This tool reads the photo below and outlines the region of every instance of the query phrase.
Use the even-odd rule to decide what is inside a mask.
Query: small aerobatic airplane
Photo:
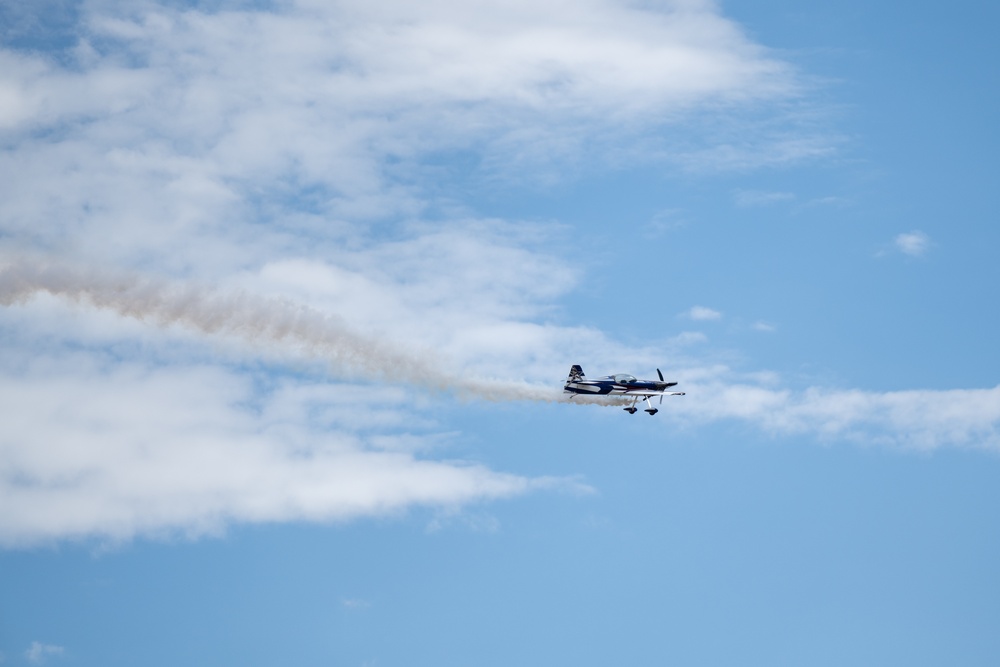
[[[580,365],[573,365],[564,387],[564,392],[576,395],[612,395],[633,397],[632,404],[623,409],[633,415],[637,411],[636,404],[640,398],[645,400],[648,407],[645,411],[651,415],[657,414],[658,409],[651,407],[650,397],[659,395],[661,405],[664,396],[683,396],[686,392],[666,391],[678,383],[664,381],[662,373],[657,369],[659,381],[647,380],[640,380],[630,374],[618,374],[590,380],[586,378]]]

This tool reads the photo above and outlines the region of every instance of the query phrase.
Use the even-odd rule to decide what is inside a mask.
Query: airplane
[[[650,404],[650,397],[660,395],[660,405],[664,396],[683,396],[686,392],[665,391],[678,383],[674,382],[665,382],[661,371],[657,369],[659,381],[647,380],[640,380],[629,374],[619,374],[601,377],[594,380],[587,380],[580,365],[573,365],[564,387],[564,393],[571,393],[570,400],[576,395],[616,395],[633,397],[632,404],[623,409],[633,415],[637,411],[636,404],[640,398],[645,400],[648,407],[645,411],[652,416],[659,411]]]

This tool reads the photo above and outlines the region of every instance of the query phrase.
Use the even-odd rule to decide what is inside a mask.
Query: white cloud
[[[370,601],[358,598],[345,598],[341,600],[342,607],[349,609],[366,609],[373,606]]]
[[[544,489],[581,489],[581,483],[571,479],[532,478],[496,472],[478,465],[441,459],[442,438],[428,408],[448,390],[490,399],[561,400],[557,382],[574,360],[637,357],[595,332],[502,319],[534,309],[524,293],[519,304],[508,288],[525,277],[517,273],[478,289],[480,310],[461,306],[475,277],[452,272],[459,291],[426,288],[436,274],[413,269],[397,247],[391,268],[405,278],[332,269],[326,265],[303,262],[243,276],[236,283],[259,288],[254,292],[212,289],[121,272],[16,264],[0,270],[0,326],[7,342],[0,358],[0,394],[6,417],[0,457],[0,542],[11,545],[74,538],[128,539],[136,535],[197,535],[219,531],[232,522],[300,520],[333,521],[403,511],[412,504],[447,508]],[[262,360],[292,368],[293,373],[247,372]],[[351,301],[356,291],[377,306],[371,313]],[[402,382],[434,389],[425,395],[393,386]],[[451,342],[429,357],[422,341]],[[448,243],[439,237],[435,253],[448,253]],[[307,296],[308,310],[288,297]],[[417,243],[417,254],[426,255],[432,247]],[[492,239],[501,257],[509,249]],[[380,319],[382,307],[389,307],[391,318]],[[472,253],[488,265],[495,258]],[[330,314],[352,313],[350,322]]]
[[[671,338],[668,342],[676,346],[680,347],[704,343],[708,341],[708,337],[702,332],[697,332],[685,331]]]
[[[757,321],[751,326],[754,330],[762,332],[773,332],[777,330],[776,326],[770,323],[763,321]]]
[[[424,155],[473,150],[482,156],[481,163],[516,177],[539,172],[541,163],[578,153],[586,143],[630,144],[610,137],[684,119],[695,109],[736,109],[798,94],[791,68],[748,40],[708,2],[669,2],[647,9],[603,0],[581,3],[483,0],[476,3],[290,3],[273,12],[238,9],[209,13],[148,3],[97,3],[85,6],[80,46],[65,55],[67,67],[44,57],[0,50],[0,85],[10,147],[0,158],[7,244],[65,250],[80,258],[211,274],[277,257],[317,256],[364,232],[358,223],[374,216],[414,216],[427,205],[425,186],[437,183],[441,174],[421,162]]]
[[[707,307],[701,306],[693,306],[684,315],[694,321],[707,321],[718,320],[722,318],[722,313]]]
[[[376,261],[375,274],[333,270],[322,264],[300,263],[242,277],[242,283],[258,289],[210,289],[196,283],[171,283],[138,274],[19,262],[0,267],[0,304],[27,308],[9,310],[7,316],[25,315],[18,327],[39,326],[38,335],[88,336],[109,343],[116,341],[90,329],[86,318],[70,332],[60,330],[57,298],[143,323],[146,327],[123,326],[121,321],[98,320],[93,326],[112,326],[139,338],[177,329],[197,335],[207,335],[227,345],[237,344],[276,359],[309,358],[318,360],[337,377],[358,377],[409,383],[491,400],[558,400],[562,395],[553,388],[526,385],[525,368],[534,368],[534,359],[559,359],[556,374],[526,372],[528,378],[546,381],[562,372],[567,356],[583,353],[586,358],[616,357],[622,348],[592,330],[537,324],[514,316],[534,313],[537,306],[528,289],[535,283],[529,279],[514,300],[511,289],[531,275],[530,265],[545,258],[526,255],[520,272],[490,271],[496,257],[503,257],[507,249],[495,244],[491,251],[462,262],[437,263],[445,270],[407,273],[405,256],[390,264],[402,273],[398,279],[381,273]],[[549,260],[550,275],[560,274],[559,263]],[[548,293],[553,282],[545,280],[538,298]],[[568,351],[564,339],[573,339],[575,352]],[[289,295],[307,295],[307,301],[290,300]],[[436,250],[427,261],[431,264],[441,250]],[[427,254],[418,242],[419,254]]]
[[[630,349],[595,329],[552,324],[557,303],[578,278],[570,263],[547,249],[560,230],[476,217],[436,194],[451,177],[439,157],[469,152],[495,178],[542,178],[590,151],[624,162],[638,158],[670,161],[691,169],[749,168],[829,154],[831,140],[797,130],[781,109],[799,94],[796,72],[748,38],[708,0],[632,4],[607,1],[286,2],[267,12],[235,3],[218,12],[151,2],[101,1],[82,5],[76,45],[55,57],[0,48],[0,174],[0,263],[35,270],[34,283],[4,273],[0,361],[0,544],[30,544],[69,538],[128,539],[136,535],[195,535],[224,529],[230,522],[335,521],[428,506],[489,528],[491,521],[454,508],[546,488],[582,488],[577,480],[522,476],[445,458],[446,440],[427,405],[400,408],[402,380],[491,397],[549,398],[559,391],[539,390],[584,358],[597,367],[654,367],[663,349]],[[745,416],[767,426],[766,407],[776,407],[787,429],[831,418],[769,386],[691,417]],[[721,319],[720,312],[696,305],[685,316],[695,320]],[[662,344],[680,346],[705,340],[688,332]],[[964,415],[980,433],[981,413]]]
[[[737,205],[744,208],[752,207],[765,206],[782,202],[794,200],[796,195],[786,192],[779,192],[748,190],[737,190],[734,194]]]
[[[795,128],[774,128],[767,127],[751,133],[744,128],[738,130],[745,135],[737,137],[714,137],[707,145],[680,152],[676,157],[679,163],[687,170],[697,172],[745,171],[767,167],[781,166],[829,157],[836,152],[839,141],[836,137],[807,135],[796,133]]]
[[[818,206],[821,207],[827,206],[844,207],[851,205],[851,200],[838,196],[826,196],[809,200],[806,204],[807,206],[814,207]]]
[[[922,450],[930,450],[942,447],[965,447],[1000,451],[1000,386],[988,389],[919,390],[880,392],[813,387],[800,392],[774,385],[773,380],[760,384],[743,381],[723,367],[677,373],[687,392],[685,399],[676,403],[669,414],[698,423],[731,419],[745,420],[773,434],[807,434],[826,440],[836,439]]]
[[[923,256],[929,248],[930,240],[926,234],[917,230],[897,235],[894,240],[895,247],[901,252],[910,256],[917,257]]]
[[[628,350],[592,330],[538,324],[513,318],[537,313],[542,301],[562,291],[562,264],[475,226],[466,234],[445,230],[339,255],[340,266],[303,260],[278,262],[234,277],[230,288],[168,282],[137,274],[34,262],[9,264],[0,271],[0,327],[7,342],[0,358],[0,402],[7,416],[0,444],[0,544],[15,545],[78,538],[125,540],[135,536],[199,535],[218,532],[230,523],[299,520],[334,521],[403,511],[414,505],[442,508],[453,517],[458,506],[546,489],[585,489],[579,480],[506,474],[473,463],[450,461],[430,409],[446,390],[493,399],[560,400],[558,383],[569,364],[586,358],[597,364],[647,359],[649,351]],[[247,372],[262,361],[292,368],[293,373]],[[431,394],[414,393],[393,385],[403,382],[433,388]],[[506,261],[518,263],[520,271],[481,272]]]
[[[50,316],[64,306],[49,298],[6,309],[2,317],[14,329],[0,358],[0,405],[4,405],[5,429],[0,441],[0,542],[7,545],[34,544],[69,538],[128,539],[136,535],[199,535],[223,530],[230,522],[330,521],[401,512],[414,505],[444,508],[443,518],[478,516],[456,511],[462,505],[547,489],[586,489],[577,480],[529,477],[493,471],[481,465],[441,458],[442,445],[429,402],[412,403],[413,394],[380,381],[373,384],[334,384],[304,377],[249,374],[239,369],[240,345],[227,353],[233,365],[218,365],[219,354],[192,353],[190,336],[146,326],[144,336],[105,312],[78,310],[65,340],[67,318]],[[689,394],[666,414],[694,423],[743,418],[769,432],[846,439],[928,449],[943,446],[999,448],[1000,389],[885,393],[815,389],[797,393],[783,388],[773,374],[750,379],[737,377],[723,368],[685,368],[672,373]],[[586,331],[540,327],[535,340],[546,351],[544,363],[525,357],[515,367],[548,382],[565,374],[564,363],[582,358],[641,366],[655,361],[657,350],[626,350]],[[497,363],[518,357],[517,348],[502,348],[502,334],[474,343],[478,350],[497,349]],[[215,350],[241,337],[240,329],[219,322]],[[75,340],[73,353],[62,349],[63,341]],[[298,345],[284,359],[294,366]]]
[[[44,664],[49,658],[62,656],[65,652],[64,648],[60,646],[45,644],[34,640],[31,645],[25,652],[25,656],[30,663],[37,664]]]
[[[0,385],[5,425],[0,450],[4,473],[0,485],[0,543],[7,545],[33,544],[68,538],[99,538],[118,542],[139,535],[196,535],[218,532],[231,522],[334,521],[400,512],[412,505],[444,507],[522,494],[537,489],[578,487],[577,481],[526,477],[493,471],[473,463],[419,457],[419,418],[408,424],[410,442],[403,448],[378,435],[393,433],[412,413],[413,396],[384,386],[349,386],[283,381],[268,389],[254,391],[252,378],[223,368],[200,365],[160,367],[108,359],[96,364],[93,355],[75,353],[24,362],[7,358]],[[359,410],[365,415],[353,422],[345,417]],[[432,431],[427,448],[436,448]]]
[[[428,533],[436,533],[451,528],[456,527],[473,532],[488,533],[497,533],[500,529],[500,521],[494,516],[486,513],[455,509],[446,509],[437,512],[425,528]],[[590,491],[588,487],[581,487],[581,490]]]

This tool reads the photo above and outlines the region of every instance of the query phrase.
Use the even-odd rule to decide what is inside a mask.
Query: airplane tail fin
[[[576,382],[581,380],[585,377],[581,365],[572,365],[568,377],[567,382]]]

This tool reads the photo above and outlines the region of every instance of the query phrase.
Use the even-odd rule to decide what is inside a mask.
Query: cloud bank
[[[828,153],[833,142],[795,123],[803,88],[794,69],[751,40],[708,0],[644,3],[501,0],[410,2],[134,2],[94,0],[57,13],[42,2],[9,13],[0,61],[0,332],[6,343],[0,351],[0,545],[25,546],[67,539],[127,540],[135,536],[214,534],[233,522],[334,521],[404,512],[413,506],[454,509],[543,489],[587,490],[572,477],[516,475],[448,457],[449,425],[439,423],[434,407],[454,396],[501,400],[555,400],[570,363],[635,372],[684,353],[683,337],[636,349],[596,329],[561,322],[559,302],[579,280],[557,226],[479,217],[461,197],[466,187],[569,179],[585,164],[655,163],[671,169],[716,170],[785,163]],[[786,390],[690,361],[677,372],[688,393],[673,417],[694,424],[736,418],[775,432],[878,439],[924,448],[952,444],[996,447],[995,390],[882,394]],[[441,390],[410,403],[403,383]],[[696,306],[690,319],[719,319],[722,314]],[[765,192],[747,205],[776,199]]]
[[[69,538],[95,538],[115,542],[136,536],[194,536],[221,532],[231,522],[336,521],[403,511],[413,505],[446,507],[518,495],[537,489],[586,489],[568,479],[532,478],[496,472],[471,462],[424,459],[421,448],[434,449],[434,438],[417,434],[405,439],[397,435],[391,405],[376,409],[364,404],[373,396],[369,388],[284,381],[262,392],[245,376],[212,366],[193,365],[158,368],[136,363],[96,362],[92,356],[70,354],[4,371],[0,391],[7,412],[1,448],[4,475],[0,490],[0,543],[11,547]],[[369,414],[352,428],[340,412],[352,409]],[[381,398],[401,403],[408,398],[401,391],[383,390]]]

